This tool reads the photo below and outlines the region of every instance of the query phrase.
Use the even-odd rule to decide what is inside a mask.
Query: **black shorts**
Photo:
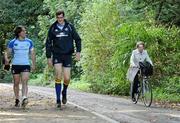
[[[56,64],[62,63],[63,67],[71,67],[72,65],[72,55],[60,55],[58,56],[53,56],[53,65]]]
[[[23,72],[30,72],[31,68],[30,65],[12,65],[12,70],[11,68],[12,74],[19,74]]]

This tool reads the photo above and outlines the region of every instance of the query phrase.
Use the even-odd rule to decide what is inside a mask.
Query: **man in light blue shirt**
[[[33,43],[30,39],[26,38],[26,31],[24,27],[22,26],[17,26],[14,32],[15,34],[15,38],[8,43],[7,48],[8,49],[5,58],[6,64],[10,63],[9,62],[8,55],[12,54],[12,71],[14,82],[14,91],[16,99],[15,102],[15,106],[18,107],[19,107],[20,103],[19,96],[19,86],[20,80],[22,83],[22,107],[24,107],[27,105],[28,101],[27,95],[28,91],[28,86],[29,74],[32,67],[32,71],[33,70],[35,70],[35,53]],[[30,65],[30,57],[31,56],[32,62],[32,66],[31,68]]]

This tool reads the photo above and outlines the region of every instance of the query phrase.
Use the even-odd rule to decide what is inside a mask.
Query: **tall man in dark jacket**
[[[76,60],[80,61],[81,43],[81,39],[73,25],[67,22],[67,20],[65,20],[65,15],[64,11],[57,11],[56,14],[57,21],[53,23],[49,30],[47,39],[46,44],[46,56],[48,60],[48,64],[50,68],[53,64],[54,65],[55,71],[55,84],[57,107],[60,108],[61,108],[61,83],[62,77],[64,80],[62,94],[62,103],[65,104],[67,103],[67,90],[70,80],[70,76],[72,61],[72,54],[74,53],[74,45],[76,48],[76,50],[75,57],[76,55]],[[75,46],[74,44],[74,40],[75,42]]]

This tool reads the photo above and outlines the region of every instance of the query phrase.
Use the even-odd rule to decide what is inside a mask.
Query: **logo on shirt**
[[[56,59],[55,58],[54,63],[57,63],[59,61]]]
[[[69,35],[67,35],[63,32],[62,32],[57,35],[55,36],[58,37],[67,37]]]
[[[13,70],[12,73],[15,74],[15,70]]]
[[[24,72],[29,72],[29,70],[27,69],[25,69]]]
[[[71,64],[68,64],[67,67],[71,67]]]
[[[68,31],[68,28],[65,28],[65,31]]]

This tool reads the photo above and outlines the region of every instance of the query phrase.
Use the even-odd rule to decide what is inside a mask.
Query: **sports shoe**
[[[19,107],[20,106],[19,102],[20,103],[19,99],[16,99],[15,102],[15,107]]]
[[[24,98],[22,102],[22,107],[25,108],[28,103],[28,98]]]

